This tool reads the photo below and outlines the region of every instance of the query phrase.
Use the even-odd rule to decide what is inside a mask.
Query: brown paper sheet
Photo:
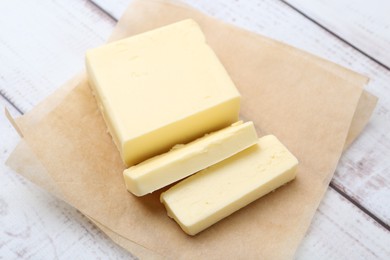
[[[68,203],[63,197],[58,188],[58,184],[53,180],[45,168],[40,162],[26,142],[22,139],[16,147],[7,161],[7,164],[17,172],[37,185],[43,188],[58,198]],[[152,250],[145,248],[134,242],[114,232],[107,227],[93,219],[91,216],[85,215],[109,237],[116,243],[142,259],[164,259],[163,257]],[[44,102],[40,105],[50,105]],[[52,98],[55,98],[55,94]]]
[[[346,150],[358,136],[361,132],[369,120],[375,108],[378,98],[367,91],[363,91],[361,96],[353,118],[351,124],[345,143],[344,150]]]
[[[242,116],[254,121],[261,133],[274,133],[301,161],[297,179],[290,184],[248,206],[195,237],[186,236],[175,223],[167,217],[164,209],[158,200],[158,193],[142,198],[135,198],[125,190],[121,172],[124,167],[114,146],[111,141],[87,84],[83,80],[73,89],[71,83],[65,86],[69,93],[66,97],[57,94],[58,100],[53,99],[49,102],[52,109],[46,110],[43,104],[40,110],[26,114],[18,121],[27,145],[19,147],[11,156],[8,164],[19,172],[26,172],[18,158],[19,154],[34,154],[40,163],[40,170],[50,177],[59,196],[88,216],[120,245],[141,256],[162,256],[174,258],[226,257],[231,258],[244,257],[291,258],[304,234],[333,174],[348,134],[353,132],[351,139],[355,138],[367,121],[375,103],[375,98],[367,94],[368,98],[362,98],[362,87],[367,80],[362,76],[298,50],[257,35],[224,24],[189,8],[162,1],[135,1],[118,24],[113,37],[122,37],[187,18],[193,18],[201,25],[209,42],[226,67],[243,96]],[[353,118],[358,124],[350,124]],[[29,176],[33,181],[37,177]],[[358,103],[361,108],[356,110]]]

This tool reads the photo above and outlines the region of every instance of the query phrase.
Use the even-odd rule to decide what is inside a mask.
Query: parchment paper
[[[57,195],[89,217],[117,243],[140,256],[151,257],[188,258],[252,258],[279,259],[292,258],[328,185],[347,139],[348,131],[353,140],[367,122],[375,103],[375,98],[368,94],[360,95],[367,78],[288,46],[217,21],[189,8],[166,1],[134,1],[118,24],[112,39],[137,33],[187,18],[192,18],[200,24],[210,45],[214,49],[243,95],[242,117],[255,121],[260,135],[270,133],[274,134],[300,159],[300,167],[295,181],[262,198],[205,231],[194,237],[186,236],[173,220],[169,219],[158,199],[160,192],[141,198],[136,198],[126,191],[121,174],[124,167],[109,135],[84,77],[70,83],[61,88],[62,94],[69,93],[66,97],[57,93],[42,105],[24,116],[17,121],[24,138],[9,159],[8,164],[20,173],[35,172],[29,178],[36,181],[46,188],[44,178],[53,184],[50,189],[55,190]],[[28,165],[20,160],[20,154],[31,161]],[[32,171],[35,161],[39,166]],[[52,109],[46,110],[45,104]]]

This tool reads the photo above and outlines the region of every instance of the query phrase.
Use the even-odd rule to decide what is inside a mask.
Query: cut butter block
[[[129,168],[124,171],[124,177],[127,189],[137,196],[142,196],[164,187],[225,159],[257,143],[258,138],[252,121],[244,123],[240,121],[228,127],[205,136],[185,145],[177,145],[170,151],[166,153],[152,158]]]
[[[130,166],[167,151],[176,144],[189,142],[206,134],[226,127],[237,121],[240,107],[240,94],[216,55],[206,43],[204,35],[198,25],[192,20],[185,20],[103,46],[86,52],[86,66],[89,82],[98,104],[109,130],[125,164]]]
[[[165,192],[161,194],[160,200],[166,207],[169,216],[173,218],[187,234],[194,235],[210,226],[257,199],[295,178],[298,161],[276,137],[269,135],[259,139],[256,145],[250,147],[241,152],[186,179],[177,184]]]

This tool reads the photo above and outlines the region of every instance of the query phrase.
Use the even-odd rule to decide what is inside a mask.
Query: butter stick
[[[86,66],[89,83],[94,93],[99,107],[124,163],[128,166],[132,166],[152,157],[167,152],[172,147],[177,144],[190,142],[208,133],[224,128],[238,121],[240,105],[240,95],[225,69],[213,51],[207,44],[203,33],[195,21],[188,19],[96,48],[88,51],[86,55]]]
[[[129,168],[124,171],[124,177],[127,189],[137,196],[142,196],[164,187],[225,159],[257,143],[258,138],[252,121],[244,123],[240,121],[228,127],[216,132],[207,135],[192,142],[185,145],[176,146],[170,151],[166,153],[152,158],[144,162]]]
[[[187,234],[194,235],[198,233],[243,207],[295,178],[298,161],[275,136],[269,135],[258,139],[257,144],[184,180],[174,186],[167,191],[161,194],[160,200],[165,206],[169,216],[173,218]]]

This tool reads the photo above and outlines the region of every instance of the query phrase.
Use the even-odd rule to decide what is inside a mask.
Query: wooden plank
[[[0,1],[0,29],[2,36],[0,36],[0,93],[5,96],[23,112],[30,109],[54,90],[60,84],[84,68],[84,53],[86,49],[97,46],[105,42],[115,24],[113,20],[87,0],[56,1],[44,1],[34,0],[30,1],[16,0],[14,1]]]
[[[386,259],[390,254],[390,232],[378,224],[331,188],[329,188],[318,209],[309,230],[299,248],[296,255],[296,259]]]
[[[74,208],[54,197],[10,170],[4,163],[6,159],[20,138],[6,118],[2,110],[0,114],[0,170],[1,174],[0,187],[0,259],[69,259],[77,259],[81,255],[86,259],[132,259],[132,255],[112,242],[106,235],[96,228],[90,221]],[[20,114],[5,99],[0,96],[0,108],[6,106],[14,116]]]
[[[367,54],[390,68],[390,20],[388,16],[390,12],[390,1],[374,0],[368,1],[360,0],[283,0],[303,13],[363,52]]]
[[[387,174],[390,168],[390,162],[388,158],[390,154],[390,119],[390,90],[388,86],[390,79],[390,71],[312,22],[282,2],[269,0],[254,3],[249,1],[218,0],[210,2],[205,0],[199,1],[185,0],[186,3],[210,15],[225,21],[307,51],[368,76],[371,80],[366,89],[380,98],[376,109],[369,125],[355,143],[345,153],[341,159],[332,182],[337,187],[388,225],[390,224],[390,207],[385,206],[390,196],[390,175]],[[112,15],[118,19],[118,14],[122,14],[130,0],[109,1],[105,0],[98,0],[101,7],[107,10],[113,10]]]
[[[118,255],[114,252],[121,249],[114,246],[103,247],[110,241],[99,242],[98,236],[103,235],[88,223],[79,213],[65,204],[68,208],[62,209],[63,203],[58,201],[27,182],[18,176],[11,173],[6,169],[0,169],[7,174],[12,174],[15,183],[20,182],[21,187],[16,184],[11,184],[7,182],[1,183],[2,187],[14,185],[15,189],[7,189],[4,196],[9,195],[6,199],[5,208],[7,212],[11,212],[9,217],[3,219],[3,215],[0,214],[1,228],[0,236],[7,233],[5,231],[13,230],[9,227],[20,228],[17,230],[28,230],[28,223],[32,223],[35,226],[25,233],[19,232],[28,235],[20,235],[16,237],[0,237],[0,241],[6,241],[6,244],[0,246],[0,255],[7,254],[5,258],[16,258],[18,253],[22,254],[26,257],[42,258],[52,254],[55,258],[55,251],[59,257],[69,258],[78,257],[80,253],[96,258],[126,258],[126,254],[122,255]],[[346,201],[339,203],[340,198],[338,196],[330,198],[329,207],[323,210],[323,216],[320,214],[323,203],[316,215],[314,221],[307,238],[302,245],[304,253],[310,252],[302,255],[301,250],[298,254],[299,258],[324,258],[330,254],[334,258],[342,254],[337,249],[339,244],[350,245],[347,252],[358,252],[364,256],[369,256],[376,255],[381,256],[390,254],[383,248],[381,243],[372,242],[375,237],[382,238],[381,240],[388,244],[388,238],[383,237],[383,232],[372,227],[378,226],[369,218],[359,217],[362,213]],[[20,88],[21,94],[16,92],[8,91],[14,89],[6,88],[8,95],[15,102],[23,105],[24,91],[31,91],[36,97],[31,97],[31,104],[26,102],[26,109],[28,109],[34,104],[43,98],[47,93],[45,88],[31,89],[25,86]],[[237,5],[243,3],[225,2],[220,1],[221,2],[209,3],[208,7],[205,1],[198,4],[206,6],[205,9],[216,8],[237,8]],[[332,251],[327,253],[325,252],[316,254],[308,249],[313,245],[323,244],[326,246],[327,241],[335,241],[327,251]],[[374,69],[370,64],[366,64],[365,60],[361,59],[357,61],[368,71],[373,74],[376,73],[382,75],[380,71]],[[350,56],[348,46],[339,45],[335,44],[340,48],[336,50],[335,58],[343,60],[344,56],[338,57],[343,54],[344,47],[345,47]],[[4,136],[11,140],[10,142],[16,142],[10,134],[2,129],[4,120],[0,120],[0,131],[7,134],[0,136]],[[327,232],[330,224],[321,224],[325,221],[327,223],[337,223],[335,230],[336,234],[331,234]],[[45,70],[37,70],[37,78],[53,77],[53,75],[45,73]],[[88,251],[89,246],[88,241],[90,236],[92,240],[97,239],[97,245],[91,249],[92,253]],[[249,26],[256,20],[252,13],[249,18],[245,18],[243,23]],[[27,194],[20,197],[11,195],[22,192],[23,188],[28,183]],[[71,55],[71,53],[59,52],[57,56],[51,56],[50,59],[63,59],[64,54]],[[232,14],[226,17],[232,21],[241,17],[231,10]],[[320,52],[324,51],[326,57],[327,51],[331,53],[335,51],[331,49],[332,45],[325,45],[326,52],[319,48]],[[38,47],[30,49],[30,52],[41,52],[48,51]],[[282,14],[278,15],[284,16],[283,11],[288,14],[292,11],[276,6],[276,8],[281,8]],[[361,232],[365,232],[369,234],[368,239],[360,237]],[[12,81],[8,78],[3,82],[9,86]],[[358,244],[355,249],[354,240],[362,241],[362,244]],[[315,51],[318,47],[305,43],[301,46],[310,45]],[[327,36],[323,37],[333,43],[332,37]],[[346,61],[349,62],[355,61],[347,55]],[[2,68],[0,69],[0,78],[4,76]],[[99,12],[102,17],[96,20],[104,19],[105,15]],[[284,37],[280,28],[279,37]],[[0,47],[0,54],[3,54],[4,49]],[[8,51],[4,51],[5,55],[11,56]],[[53,86],[46,85],[52,92]],[[278,19],[273,18],[275,23],[279,23]],[[15,48],[12,50],[17,53],[19,50]],[[3,192],[0,190],[1,198],[3,198]],[[6,9],[0,8],[0,13]],[[77,25],[72,30],[78,30]],[[41,5],[42,9],[46,8],[45,5]],[[270,21],[268,26],[273,26]],[[39,202],[34,202],[36,197]],[[347,225],[350,221],[353,225]],[[85,234],[81,230],[87,230]],[[72,213],[67,214],[70,209]],[[0,143],[4,144],[1,138]],[[275,6],[269,10],[274,10]],[[8,251],[3,251],[4,247]],[[341,211],[342,216],[338,215]],[[70,4],[77,1],[71,1]],[[270,2],[267,5],[275,3]],[[312,37],[318,40],[318,37]],[[29,45],[35,45],[33,42]],[[33,205],[31,208],[27,205]],[[76,248],[77,244],[81,246]],[[218,9],[214,10],[218,13]],[[13,86],[17,86],[16,82]],[[5,178],[1,178],[1,182]],[[48,206],[49,210],[45,210]],[[304,245],[308,245],[305,249]],[[57,80],[52,81],[57,83]],[[5,167],[2,162],[2,167]],[[226,18],[224,14],[221,15]],[[0,24],[0,27],[4,25]],[[21,251],[17,250],[21,248]],[[387,78],[381,79],[386,80]],[[40,241],[41,243],[35,242]],[[84,38],[79,38],[85,40]],[[327,234],[327,236],[322,235]]]

